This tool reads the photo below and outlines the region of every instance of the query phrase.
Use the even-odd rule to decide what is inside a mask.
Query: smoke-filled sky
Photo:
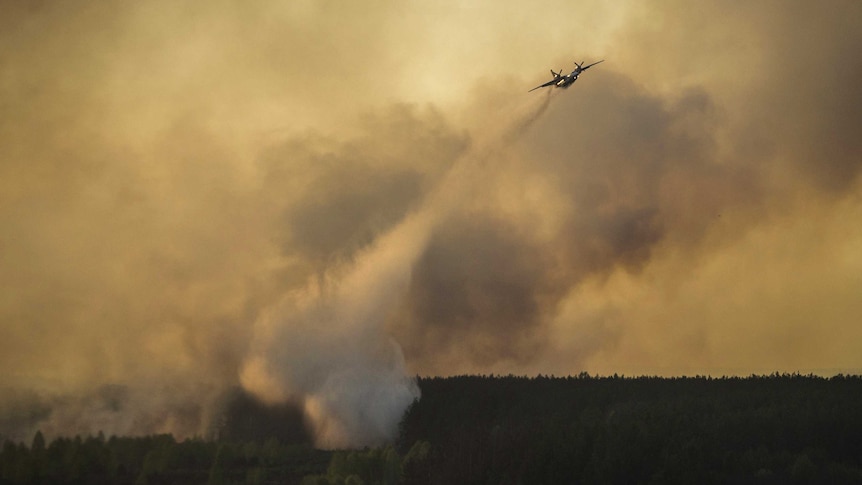
[[[29,438],[37,427],[54,434],[76,432],[205,434],[237,387],[269,403],[292,401],[302,408],[320,446],[378,443],[392,436],[401,412],[419,393],[409,376],[474,373],[739,374],[774,372],[859,372],[862,367],[862,5],[857,1],[657,2],[218,1],[0,2],[0,435]],[[526,91],[550,79],[549,70],[604,59],[567,90]]]

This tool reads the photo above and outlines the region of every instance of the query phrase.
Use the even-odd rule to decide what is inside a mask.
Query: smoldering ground
[[[165,404],[153,414],[142,412],[135,402],[154,399],[150,396],[140,395],[137,387],[118,385],[104,385],[96,388],[64,395],[5,389],[0,425],[5,439],[27,443],[32,437],[35,428],[50,436],[86,435],[105,430],[117,435],[136,434],[142,430],[172,432],[184,436],[196,435],[208,439],[222,439],[232,441],[262,441],[273,438],[283,443],[311,444],[313,438],[299,406],[289,401],[268,405],[239,388],[228,389],[213,402],[180,399]],[[165,389],[157,395],[164,400],[179,395],[175,390]]]
[[[0,339],[1,433],[29,438],[39,428],[55,434],[85,432],[207,434],[237,385],[270,404],[290,402],[299,407],[319,445],[372,444],[390,438],[402,410],[417,395],[409,375],[469,373],[738,373],[861,368],[858,356],[862,235],[860,190],[859,91],[860,8],[850,3],[814,8],[803,2],[679,5],[554,4],[526,10],[505,3],[458,9],[383,4],[346,13],[324,2],[315,4],[150,2],[144,5],[74,4],[3,4],[0,33]],[[572,55],[608,60],[586,73],[568,90],[525,93]],[[563,16],[596,19],[575,32],[546,28]]]

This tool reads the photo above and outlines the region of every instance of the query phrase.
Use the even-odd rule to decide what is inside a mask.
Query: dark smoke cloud
[[[370,243],[416,208],[426,194],[469,145],[469,137],[450,126],[439,112],[432,108],[421,109],[408,105],[395,105],[376,115],[365,115],[362,125],[363,133],[347,141],[319,139],[313,136],[305,139],[294,139],[268,151],[262,162],[266,188],[272,191],[273,203],[284,205],[280,216],[280,244],[286,254],[299,256],[314,263],[320,271],[335,261],[349,259],[354,252]],[[287,186],[292,193],[282,195]],[[381,139],[391,140],[381,145]]]
[[[758,131],[769,131],[761,136],[781,140],[781,153],[794,162],[804,174],[825,191],[845,191],[854,189],[854,183],[862,166],[862,145],[856,131],[862,111],[862,96],[852,80],[862,74],[862,62],[852,54],[862,47],[862,39],[858,32],[862,9],[857,3],[837,2],[824,8],[798,1],[786,6],[775,4],[767,22],[758,11],[750,12],[762,20],[754,26],[761,31],[757,38],[771,55],[762,59],[769,74],[754,91],[750,99],[759,115],[755,121],[765,123]]]
[[[542,304],[548,293],[554,292],[544,273],[552,261],[545,261],[539,247],[520,234],[517,228],[488,214],[459,214],[433,235],[422,255],[414,266],[403,310],[393,318],[406,354],[422,368],[432,369],[438,365],[441,349],[453,349],[481,365],[491,365],[501,359],[523,362],[541,346]]]
[[[450,219],[435,233],[413,270],[404,310],[394,320],[406,352],[420,367],[445,372],[448,360],[438,358],[441,351],[478,369],[493,368],[502,362],[515,367],[529,362],[547,346],[548,327],[566,294],[593,276],[605,277],[617,269],[637,273],[649,262],[654,248],[676,233],[685,233],[685,244],[694,244],[716,214],[745,200],[749,204],[758,198],[755,180],[727,191],[732,181],[744,178],[745,170],[719,165],[715,158],[715,140],[710,136],[718,122],[712,101],[704,91],[689,91],[672,100],[646,93],[625,77],[607,74],[602,85],[581,84],[578,94],[560,98],[523,138],[505,169],[527,180],[531,177],[544,179],[566,209],[560,214],[553,214],[555,229],[548,239],[536,239],[537,223],[549,214],[537,214],[536,219],[518,221],[500,220],[495,211],[467,212]],[[527,206],[524,192],[501,193],[510,205]],[[590,113],[590,117],[568,119],[574,111]],[[553,206],[539,207],[539,212],[554,211]]]

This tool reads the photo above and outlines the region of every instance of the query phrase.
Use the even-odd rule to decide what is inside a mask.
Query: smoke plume
[[[510,146],[516,129],[522,133],[548,108],[550,96],[537,103],[533,102],[498,119],[508,136],[483,140],[458,156],[418,207],[403,216],[400,222],[354,253],[350,261],[312,279],[306,288],[291,293],[265,317],[258,320],[251,355],[241,370],[241,381],[244,387],[271,402],[299,399],[312,423],[319,445],[330,447],[380,444],[394,437],[402,414],[409,404],[420,397],[418,388],[408,374],[399,344],[388,336],[385,323],[397,302],[403,299],[417,260],[428,250],[429,238],[445,224],[453,211],[464,204],[492,168],[489,158]]]

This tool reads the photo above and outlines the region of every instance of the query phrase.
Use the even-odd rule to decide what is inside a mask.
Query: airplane
[[[583,66],[584,60],[579,64],[575,62],[576,67],[570,74],[562,75],[562,68],[559,73],[550,70],[555,79],[553,79],[528,91],[529,92],[544,87],[553,85],[556,87],[566,88],[577,80],[580,74],[591,67],[604,61],[605,60],[601,60],[586,66]]]

